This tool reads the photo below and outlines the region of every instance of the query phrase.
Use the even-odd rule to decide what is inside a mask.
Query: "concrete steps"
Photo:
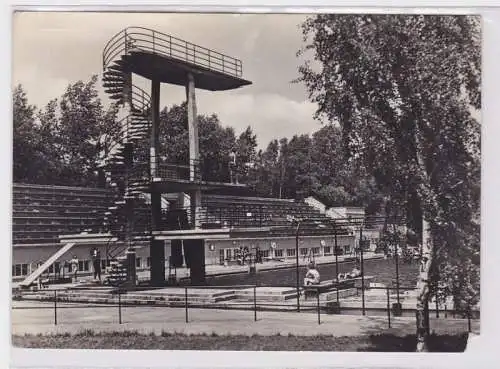
[[[257,301],[265,302],[281,302],[292,299],[296,299],[297,296],[296,289],[290,288],[266,287],[257,287],[255,296]],[[237,300],[243,302],[253,301],[254,297],[254,288],[249,288],[236,291]]]

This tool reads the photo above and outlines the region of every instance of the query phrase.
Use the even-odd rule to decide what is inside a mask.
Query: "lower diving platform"
[[[206,240],[213,239],[228,239],[248,236],[250,235],[254,237],[258,235],[267,235],[270,231],[270,227],[246,227],[244,228],[229,228],[207,229],[170,230],[158,231],[153,231],[152,234],[155,240],[174,240],[197,239],[202,239]]]

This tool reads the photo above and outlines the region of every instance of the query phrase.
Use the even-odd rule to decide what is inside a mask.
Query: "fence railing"
[[[202,206],[196,207],[185,206],[172,209],[172,212],[176,212],[181,216],[185,213],[190,221],[190,226],[193,226],[195,221],[203,228],[207,229],[214,228],[275,227],[279,227],[289,229],[295,229],[292,222],[286,218],[285,211],[273,209],[263,205],[237,205],[202,202]],[[305,234],[309,231],[318,230],[323,230],[327,233],[332,233],[333,230],[323,224],[328,220],[318,216],[315,221],[302,226],[301,234]],[[338,234],[342,233],[339,227]],[[165,210],[165,215],[170,211]],[[342,234],[346,234],[344,230]]]
[[[199,182],[203,181],[223,183],[231,183],[231,169],[227,163],[223,162],[216,162],[208,160],[198,160],[192,159],[183,163],[177,163],[166,161],[162,159],[157,163],[157,172],[155,177],[168,180],[179,180]],[[149,173],[150,162],[141,161],[143,162],[135,162],[134,167],[138,168],[135,170],[145,173]]]
[[[175,290],[174,294],[162,296],[146,297],[144,290],[156,290],[151,287],[145,287],[140,294],[116,288],[107,294],[90,289],[80,288],[72,290],[62,290],[18,291],[13,294],[13,301],[27,301],[34,300],[47,303],[44,305],[38,304],[31,306],[12,306],[12,310],[53,310],[53,325],[65,323],[62,311],[69,309],[116,309],[114,315],[111,311],[110,317],[116,315],[116,322],[122,324],[126,319],[123,308],[139,309],[132,314],[140,314],[140,308],[176,308],[183,309],[186,323],[190,322],[190,309],[199,309],[240,310],[249,311],[255,322],[259,320],[258,313],[268,311],[298,312],[292,298],[291,303],[266,301],[259,293],[260,286],[254,285],[236,285],[232,286],[192,286],[158,287],[164,291]],[[317,323],[322,325],[322,317],[333,314],[340,315],[359,315],[361,306],[343,306],[345,299],[324,300],[320,291],[312,286],[308,286],[309,292],[313,292],[314,297],[301,302],[300,313],[311,313],[317,315]],[[385,293],[380,294],[382,305],[375,307],[363,307],[363,316],[387,316],[387,327],[391,328],[395,318],[415,314],[415,309],[410,309],[395,305],[390,293],[394,288],[380,287]],[[440,311],[438,305],[434,309],[429,305],[429,316],[434,312],[436,318],[447,319],[460,319],[465,320],[468,332],[472,332],[472,324],[475,319],[479,319],[479,310],[474,310],[469,306],[464,310],[458,311],[446,307]],[[211,290],[220,289],[238,291],[243,291],[246,298],[242,301],[206,302],[200,295],[200,291],[207,289]],[[76,323],[73,313],[71,321],[72,324]]]
[[[103,53],[103,66],[104,70],[113,60],[121,55],[129,53],[133,51],[141,51],[163,56],[178,60],[237,77],[241,77],[242,73],[242,62],[237,59],[213,50],[206,48],[154,30],[142,27],[129,27],[114,35],[105,46]]]

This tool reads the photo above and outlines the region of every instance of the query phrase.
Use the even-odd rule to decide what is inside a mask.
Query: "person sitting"
[[[361,271],[357,268],[359,267],[355,266],[349,275],[350,278],[356,278],[360,276],[361,276]]]
[[[320,282],[320,275],[318,271],[315,267],[314,263],[309,263],[308,268],[308,270],[304,279],[304,285],[308,285],[319,284]]]

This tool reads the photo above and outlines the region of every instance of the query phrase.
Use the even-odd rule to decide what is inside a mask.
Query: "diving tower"
[[[201,227],[198,214],[201,208],[201,191],[231,187],[241,187],[241,184],[205,180],[202,175],[199,147],[196,94],[196,89],[212,91],[225,91],[239,88],[252,84],[243,78],[242,62],[235,58],[154,30],[142,27],[128,27],[117,33],[108,41],[103,50],[103,85],[110,98],[126,108],[129,113],[121,122],[121,128],[113,138],[114,142],[102,158],[101,169],[108,184],[116,189],[116,200],[107,213],[110,227],[125,222],[123,228],[123,238],[127,240],[138,239],[134,232],[134,205],[144,193],[150,193],[150,207],[149,232],[144,232],[141,240],[149,239],[150,245],[151,271],[151,285],[163,285],[165,281],[165,263],[164,240],[154,235],[165,230],[161,201],[162,194],[175,193],[179,194],[176,207],[180,209],[189,208],[189,218],[193,220],[188,228],[179,228],[185,232],[192,230],[195,235]],[[159,137],[160,87],[162,83],[184,86],[186,91],[189,144],[189,163],[169,163],[160,158]],[[194,261],[197,276],[204,275],[204,238],[196,237],[188,241],[172,240],[172,252],[179,253],[179,245],[187,242]],[[132,83],[133,73],[152,81],[150,94]],[[189,198],[189,205],[185,204],[186,193]]]

